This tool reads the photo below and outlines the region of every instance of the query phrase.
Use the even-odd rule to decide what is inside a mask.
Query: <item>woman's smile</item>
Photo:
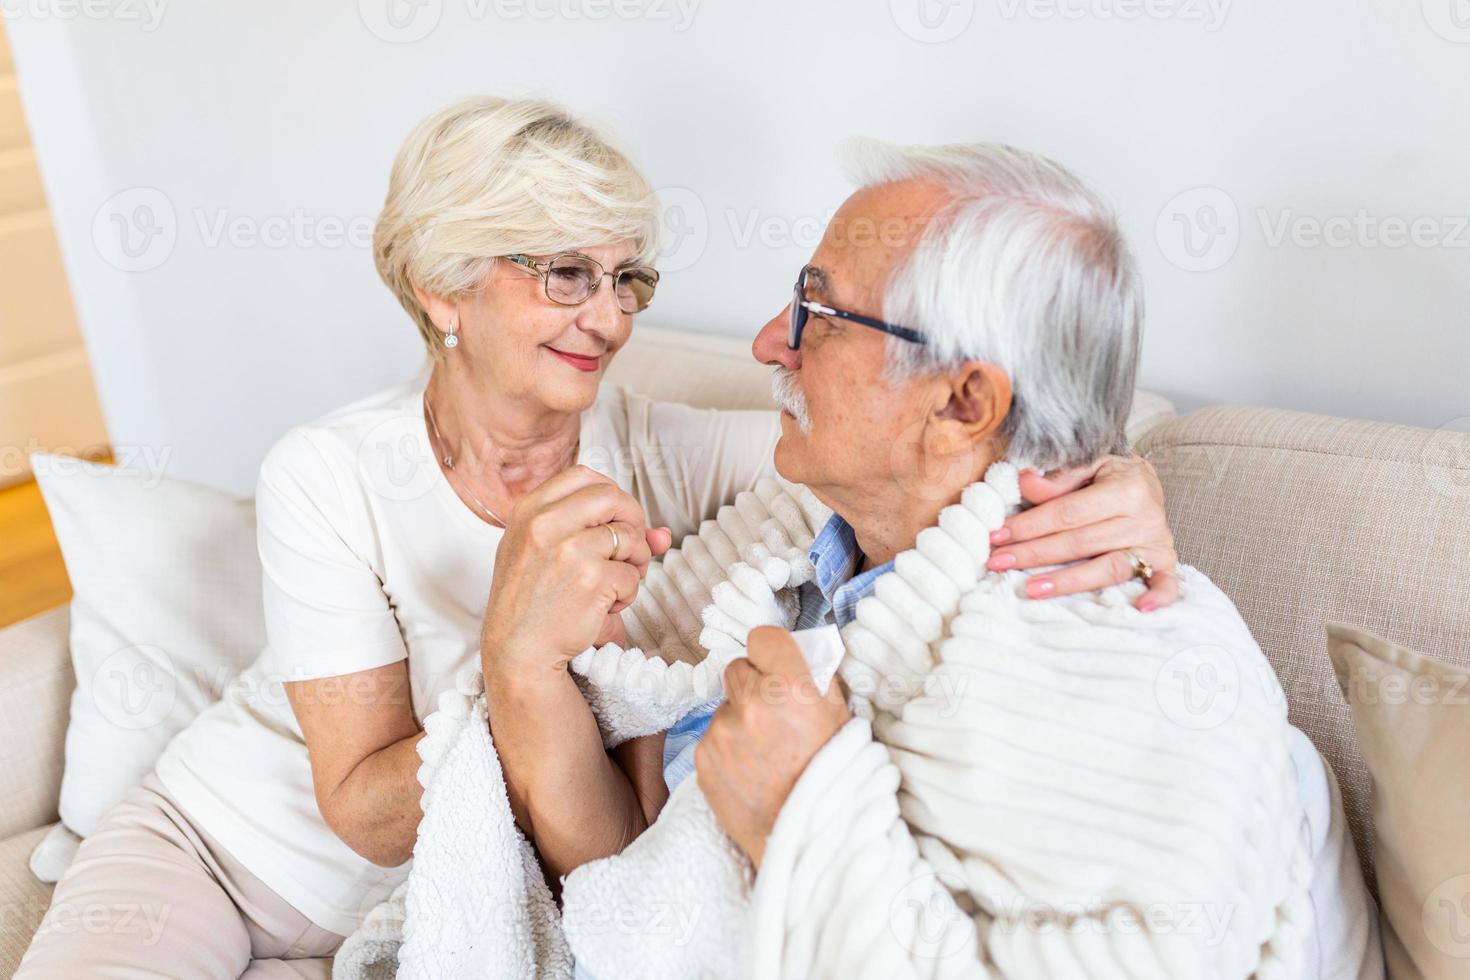
[[[592,356],[575,354],[559,350],[547,344],[546,349],[551,353],[582,372],[593,372],[598,370],[601,364],[601,356]]]

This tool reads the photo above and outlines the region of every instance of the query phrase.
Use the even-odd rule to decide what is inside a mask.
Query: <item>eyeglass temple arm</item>
[[[612,277],[616,280],[620,274],[642,271],[652,274],[655,283],[659,277],[657,270],[650,267],[639,265],[631,265],[629,266],[621,266],[615,269],[603,271],[602,277]],[[524,254],[517,253],[504,256],[507,260],[536,272],[541,273],[545,271],[541,263]]]
[[[914,330],[848,311],[835,309],[809,300],[804,302],[805,308],[811,312],[847,320],[871,327],[913,343],[923,344],[927,342],[924,335]]]

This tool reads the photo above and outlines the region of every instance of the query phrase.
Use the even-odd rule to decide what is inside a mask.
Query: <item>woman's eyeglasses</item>
[[[575,306],[584,303],[596,292],[604,277],[612,278],[619,309],[626,314],[641,312],[651,304],[660,274],[649,266],[625,266],[610,272],[594,259],[576,252],[563,252],[541,263],[525,254],[506,255],[506,259],[531,271],[542,279],[547,297],[558,305]]]
[[[834,308],[806,299],[804,290],[811,267],[806,265],[801,271],[796,282],[790,309],[788,347],[793,350],[799,350],[804,328],[811,313],[833,317],[858,323],[914,343],[921,344],[927,343],[924,335],[913,329],[899,326],[848,311]]]

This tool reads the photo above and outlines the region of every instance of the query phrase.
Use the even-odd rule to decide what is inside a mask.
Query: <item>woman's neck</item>
[[[487,501],[497,514],[506,515],[516,502],[553,475],[576,462],[580,429],[580,413],[556,412],[514,397],[507,397],[455,367],[439,364],[431,372],[426,394],[442,440],[440,451],[452,454],[455,475],[472,486],[477,497],[488,493],[495,498]]]

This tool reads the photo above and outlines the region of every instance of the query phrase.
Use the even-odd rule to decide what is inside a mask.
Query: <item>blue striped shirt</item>
[[[893,567],[893,561],[854,575],[863,558],[852,526],[834,513],[810,547],[809,556],[815,568],[815,579],[799,589],[799,611],[794,630],[810,629],[833,622],[841,629],[854,619],[857,602],[873,591],[877,578]],[[674,725],[667,733],[664,751],[665,778],[670,792],[694,771],[694,748],[707,729],[719,701],[714,701],[697,708]]]
[[[855,617],[856,606],[861,599],[873,592],[877,578],[893,567],[892,561],[856,574],[864,556],[859,548],[853,528],[839,516],[834,513],[812,544],[809,555],[815,569],[815,590],[804,588],[801,595],[801,605],[795,629],[811,628],[833,622],[840,628],[845,628]]]

